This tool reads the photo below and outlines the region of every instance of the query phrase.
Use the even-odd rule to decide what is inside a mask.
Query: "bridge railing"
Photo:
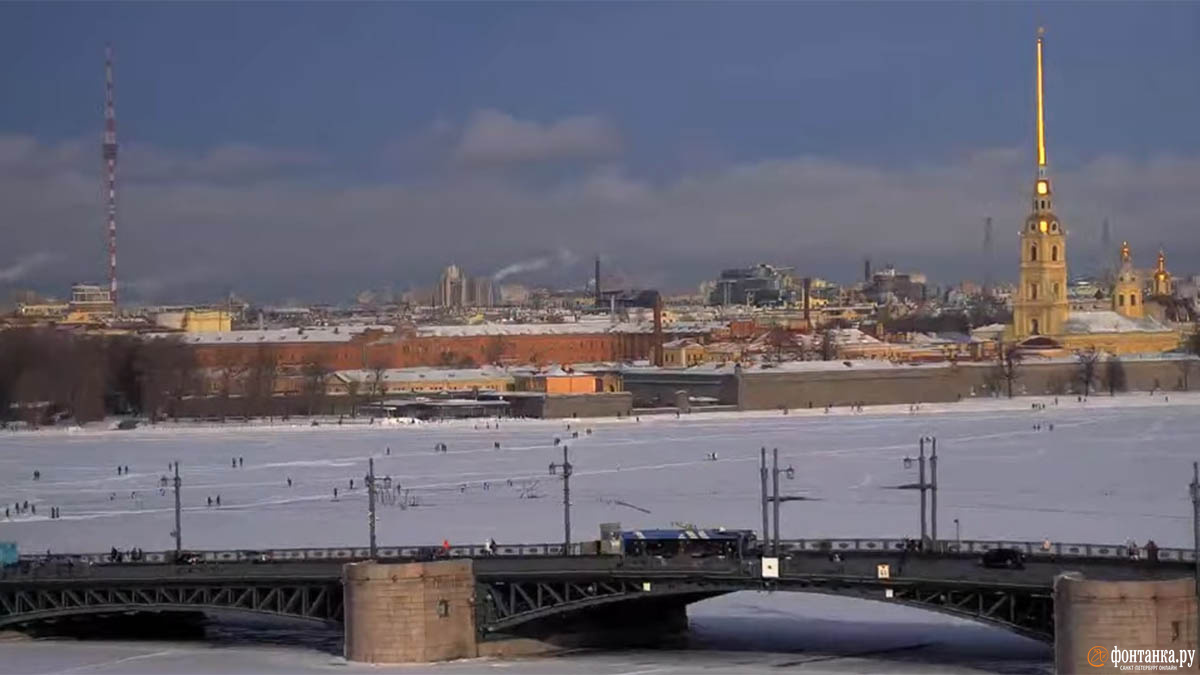
[[[1004,548],[1020,550],[1032,559],[1050,558],[1128,559],[1132,556],[1125,545],[1052,542],[1047,549],[1042,542],[999,540],[940,540],[935,548],[936,553],[952,555],[980,555],[991,549]],[[483,545],[441,547],[437,546],[417,546],[379,547],[377,556],[383,560],[413,560],[439,558],[498,557],[552,557],[562,555],[563,545],[546,543],[524,544],[496,544],[492,553]],[[369,550],[364,547],[332,547],[253,550],[245,549],[194,552],[205,562],[220,563],[311,561],[351,561],[369,559]],[[780,545],[783,553],[804,554],[853,552],[868,553],[901,552],[911,545],[908,539],[846,538],[781,540]],[[86,564],[106,564],[114,562],[108,552],[52,556],[56,559]],[[173,551],[144,552],[138,561],[126,556],[120,561],[127,564],[162,564],[174,561]],[[1192,549],[1159,548],[1158,559],[1164,561],[1195,562],[1195,556]],[[597,541],[572,543],[570,554],[580,556],[600,554]],[[19,559],[30,562],[45,560],[45,554],[22,554]]]
[[[941,553],[956,554],[982,554],[990,550],[1003,548],[1020,550],[1031,558],[1089,558],[1112,559],[1131,558],[1129,547],[1122,545],[1052,542],[1047,547],[1044,541],[1038,542],[1001,540],[939,540],[934,550]],[[901,539],[832,539],[814,539],[780,540],[781,549],[785,552],[868,552],[903,551],[911,546],[911,540]],[[1158,548],[1158,560],[1169,561],[1194,562],[1196,558],[1193,549],[1169,548]],[[1144,555],[1144,548],[1138,548],[1139,555]]]

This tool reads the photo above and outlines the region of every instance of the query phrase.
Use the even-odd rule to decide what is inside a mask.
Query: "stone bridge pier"
[[[481,631],[477,579],[472,560],[462,560],[393,564],[369,562],[350,563],[343,567],[345,656],[348,660],[371,663],[418,663],[488,656],[530,655],[568,647],[661,645],[684,637],[688,627],[686,605],[712,594],[649,597],[590,607],[583,611],[545,616],[498,633]]]

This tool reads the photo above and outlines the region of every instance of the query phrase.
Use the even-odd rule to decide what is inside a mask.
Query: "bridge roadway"
[[[1087,578],[1121,580],[1176,578],[1191,575],[1193,567],[1181,551],[1168,550],[1163,561],[1131,559],[1120,546],[1057,545],[1047,552],[1030,543],[1005,543],[1031,552],[1022,569],[983,568],[978,553],[964,550],[926,553],[901,550],[896,540],[797,540],[784,543],[778,578],[764,578],[761,558],[673,558],[596,555],[561,556],[561,547],[553,545],[500,547],[496,550],[541,549],[543,554],[472,556],[476,583],[476,625],[482,637],[520,635],[525,630],[606,609],[680,605],[738,590],[772,590],[825,593],[907,604],[990,623],[1043,641],[1053,638],[1053,579],[1064,572],[1079,572]],[[340,623],[343,615],[342,565],[361,558],[358,549],[333,549],[350,555],[323,555],[302,559],[284,557],[272,562],[214,561],[188,565],[159,563],[89,564],[63,558],[46,562],[25,561],[0,573],[0,627],[77,615],[148,611],[153,612],[242,611]],[[986,550],[984,542],[964,542],[968,547]],[[459,549],[458,558],[473,553]]]

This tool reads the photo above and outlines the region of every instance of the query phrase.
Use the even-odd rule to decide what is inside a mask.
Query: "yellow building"
[[[1140,278],[1132,263],[1130,246],[1127,242],[1123,242],[1120,253],[1121,257],[1121,265],[1116,278],[1113,289],[1113,310],[1122,316],[1133,319],[1139,319],[1144,317],[1144,305],[1142,301],[1142,286]]]
[[[226,332],[232,330],[231,314],[224,310],[188,310],[184,312],[182,323],[182,330],[186,332]]]
[[[675,368],[684,368],[696,365],[705,361],[706,357],[706,351],[705,346],[694,340],[685,338],[667,342],[662,345],[664,367]]]
[[[1043,334],[1053,335],[1061,333],[1064,329],[1068,315],[1065,229],[1053,211],[1052,197],[1053,193],[1047,170],[1047,156],[1045,136],[1043,85],[1043,39],[1040,34],[1037,40],[1036,93],[1036,106],[1037,172],[1034,186],[1031,212],[1020,233],[1020,280],[1014,300],[1013,328],[1015,338],[1020,339]]]
[[[1066,230],[1054,213],[1052,200],[1053,192],[1048,174],[1047,150],[1045,132],[1043,72],[1043,38],[1040,30],[1036,45],[1036,175],[1030,214],[1026,219],[1020,234],[1020,268],[1019,283],[1013,297],[1013,323],[1008,329],[1008,337],[1020,346],[1077,350],[1094,349],[1116,354],[1151,353],[1171,350],[1177,347],[1181,338],[1179,332],[1145,316],[1141,285],[1132,263],[1128,243],[1122,246],[1122,267],[1113,289],[1113,309],[1101,311],[1071,311],[1067,297]],[[1161,263],[1165,274],[1165,259]]]

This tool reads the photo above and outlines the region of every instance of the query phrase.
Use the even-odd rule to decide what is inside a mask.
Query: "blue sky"
[[[88,179],[98,178],[103,44],[111,40],[117,52],[118,131],[122,144],[122,272],[147,294],[206,294],[230,288],[271,298],[316,294],[335,300],[361,288],[420,286],[451,260],[484,274],[523,257],[569,248],[580,261],[600,252],[633,282],[685,288],[727,266],[766,260],[837,278],[852,278],[865,254],[951,282],[974,272],[983,216],[992,214],[1000,225],[998,275],[1016,270],[1007,260],[1031,171],[1033,35],[1039,23],[1047,27],[1048,134],[1061,214],[1074,234],[1073,268],[1085,270],[1101,217],[1112,217],[1116,236],[1139,236],[1134,252],[1167,246],[1185,267],[1200,248],[1193,221],[1200,136],[1200,3],[369,3],[164,3],[8,4],[0,5],[0,89],[0,176],[22,203],[0,218],[10,253],[0,253],[0,285],[43,287],[101,269],[99,183],[89,212]],[[523,281],[570,282],[587,271],[584,263],[547,269]],[[192,246],[205,262],[190,271],[163,262],[180,242]],[[266,260],[284,250],[311,272]],[[45,261],[6,277],[4,271],[35,254]],[[324,260],[330,254],[359,260],[348,267]],[[77,189],[67,206],[54,195]]]

